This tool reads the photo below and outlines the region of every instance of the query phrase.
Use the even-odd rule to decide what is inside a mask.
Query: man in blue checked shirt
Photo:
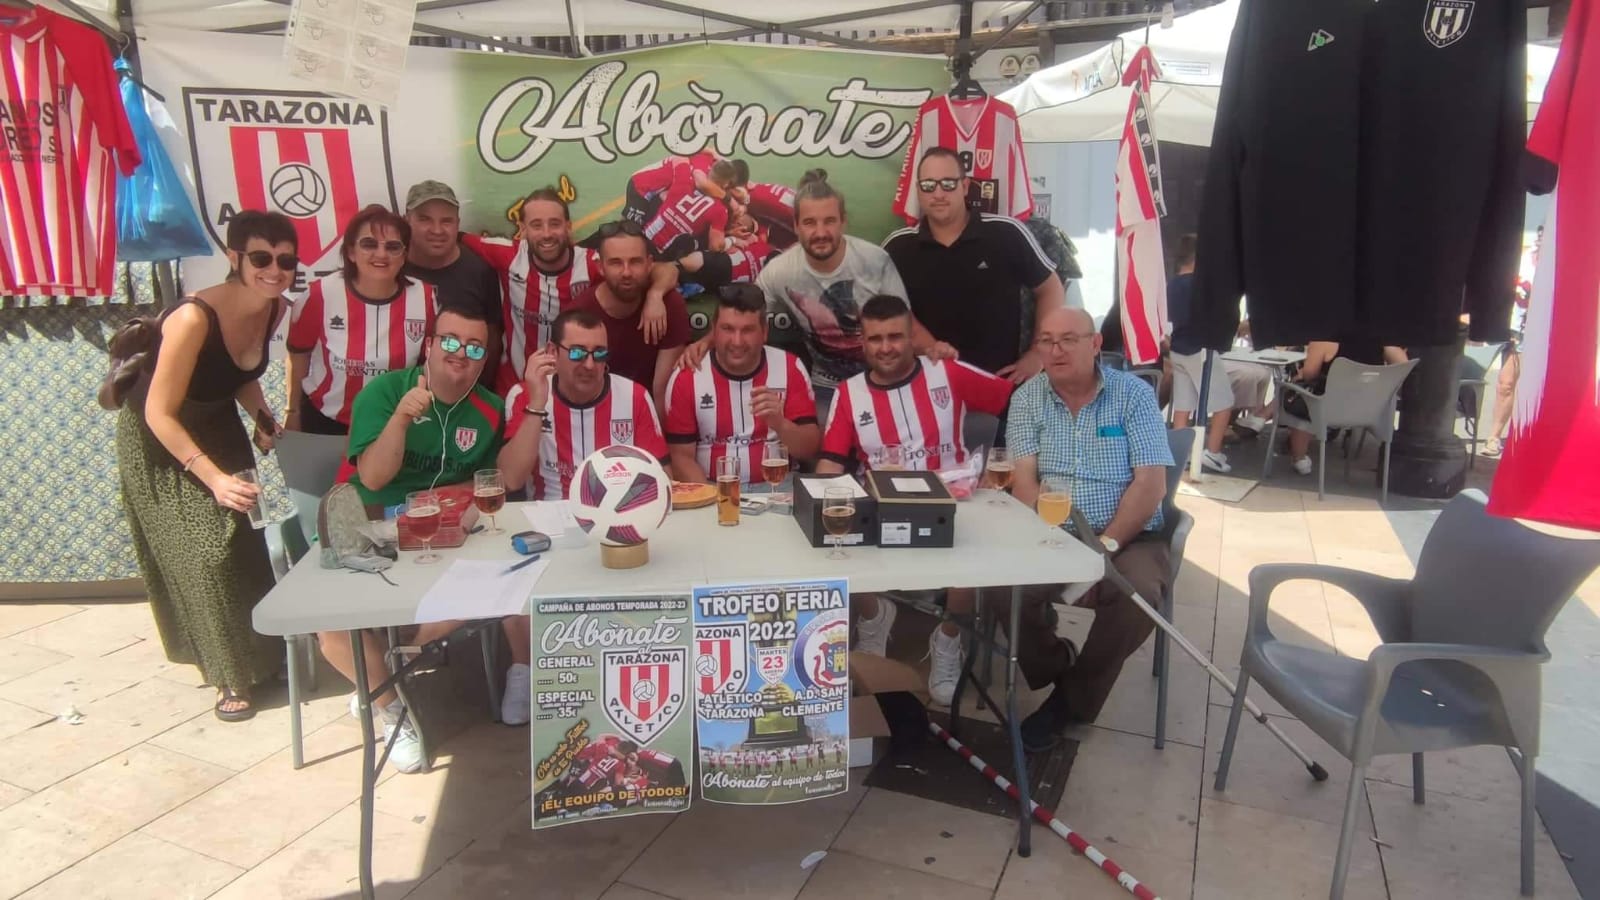
[[[1158,597],[1168,576],[1168,548],[1160,536],[1166,471],[1173,463],[1163,420],[1150,386],[1133,375],[1098,365],[1101,339],[1086,311],[1064,308],[1050,313],[1040,324],[1035,346],[1045,369],[1016,390],[1010,404],[1007,439],[1014,462],[1014,497],[1032,506],[1044,481],[1052,476],[1070,478],[1074,506],[1081,509],[1114,558],[1117,568],[1146,599]],[[1098,716],[1126,660],[1149,637],[1155,623],[1109,582],[1100,582],[1076,602],[1097,613],[1080,654],[1056,634],[1056,615],[1051,601],[1060,598],[1063,584],[1025,587],[1018,662],[1033,689],[1053,684],[1055,689],[1041,708],[1024,720],[1021,727],[1025,745],[1036,752],[1053,746],[1068,723],[1091,722]]]

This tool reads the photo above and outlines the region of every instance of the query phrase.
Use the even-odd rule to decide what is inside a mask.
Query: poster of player
[[[531,723],[533,828],[637,814],[681,812],[691,803],[687,767],[694,740],[693,693],[688,681],[692,627],[688,601],[682,598],[613,600],[571,599],[536,603],[532,614],[533,714]]]
[[[849,592],[846,578],[821,581],[707,586],[693,590],[694,634],[691,677],[698,730],[700,796],[707,801],[751,805],[791,803],[839,794],[848,789],[848,679]]]

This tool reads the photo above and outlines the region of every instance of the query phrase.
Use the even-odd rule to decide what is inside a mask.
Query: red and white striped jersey
[[[755,387],[785,390],[783,417],[798,424],[817,422],[815,399],[808,372],[796,357],[786,351],[768,346],[759,368],[743,378],[732,377],[715,364],[714,352],[708,352],[694,371],[675,369],[668,383],[666,402],[666,431],[668,443],[693,443],[696,447],[696,457],[703,471],[710,474],[731,443],[744,455],[740,463],[743,482],[758,482],[765,442],[776,438],[765,422],[753,416],[751,394]]]
[[[574,246],[567,267],[557,272],[547,272],[534,264],[525,241],[466,236],[465,243],[480,254],[500,275],[502,288],[505,347],[498,383],[505,386],[522,380],[528,356],[548,343],[550,323],[593,283],[600,283],[603,279],[598,251]]]
[[[939,94],[924,103],[919,109],[897,188],[893,211],[914,225],[921,216],[916,180],[917,167],[925,150],[936,146],[951,149],[958,154],[971,181],[968,197],[969,205],[975,202],[979,211],[1025,220],[1030,217],[1033,206],[1020,126],[1015,111],[1008,103],[992,98],[957,100]]]
[[[728,210],[724,203],[695,189],[681,192],[675,184],[665,198],[660,208],[644,227],[645,234],[658,251],[665,251],[684,235],[694,238],[699,248],[704,249],[711,229],[725,231],[728,224]]]
[[[1127,67],[1122,84],[1133,87],[1119,149],[1115,174],[1117,255],[1119,302],[1126,357],[1134,366],[1159,362],[1161,355],[1161,341],[1168,331],[1166,274],[1159,219],[1165,214],[1157,141],[1151,126],[1149,84],[1160,75],[1149,46],[1141,47]]]
[[[95,30],[38,6],[13,25],[0,25],[0,202],[0,294],[99,296],[115,293],[116,173],[132,174],[141,159],[125,113],[104,39]]]
[[[796,195],[794,190],[786,186],[768,183],[751,183],[746,186],[749,213],[755,217],[791,230],[794,225]]]
[[[563,400],[553,382],[545,408],[549,417],[540,438],[539,459],[534,471],[530,498],[537,500],[566,500],[571,480],[578,464],[597,450],[616,444],[632,445],[662,460],[667,457],[667,449],[650,395],[647,389],[620,375],[608,374],[606,386],[598,398],[578,407]],[[519,382],[505,395],[508,420],[506,441],[513,439],[527,417],[524,386]]]
[[[757,239],[741,247],[730,247],[726,250],[731,262],[731,283],[753,283],[759,275],[767,260],[774,252],[772,246],[765,241]]]
[[[670,156],[635,172],[629,180],[635,190],[647,197],[657,195],[674,187],[686,190],[694,188],[693,173],[708,174],[718,157],[710,150],[704,150],[687,157]]]
[[[899,444],[906,469],[935,471],[964,462],[967,452],[962,438],[965,415],[971,409],[998,416],[1007,408],[1012,387],[1011,382],[960,361],[934,361],[921,356],[911,376],[896,385],[882,386],[869,381],[869,372],[859,373],[838,386],[823,438],[821,456],[846,465],[853,461],[868,463],[888,444]]]
[[[310,364],[301,386],[313,404],[326,416],[349,425],[353,400],[369,380],[386,372],[416,365],[437,313],[434,287],[413,278],[398,297],[382,303],[365,302],[348,284],[338,271],[313,282],[292,310],[287,342],[288,351],[311,353]]]

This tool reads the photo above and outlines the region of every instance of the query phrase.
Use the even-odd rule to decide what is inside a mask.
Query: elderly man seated
[[[1086,311],[1064,308],[1051,313],[1041,322],[1036,344],[1045,369],[1017,389],[1010,404],[1007,439],[1014,461],[1014,497],[1032,506],[1045,483],[1061,480],[1108,550],[1116,567],[1145,598],[1158,597],[1168,575],[1168,548],[1160,537],[1166,470],[1173,462],[1161,415],[1150,387],[1136,376],[1098,365],[1101,339]],[[1054,745],[1069,722],[1091,722],[1098,716],[1126,660],[1149,636],[1155,623],[1111,583],[1101,581],[1076,602],[1095,611],[1095,618],[1080,654],[1056,634],[1056,615],[1051,602],[1061,596],[1063,584],[1025,587],[1018,652],[1022,672],[1032,688],[1055,687],[1043,706],[1020,725],[1026,748],[1038,752]]]

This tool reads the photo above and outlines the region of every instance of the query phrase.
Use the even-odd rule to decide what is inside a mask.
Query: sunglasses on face
[[[938,189],[949,192],[956,191],[960,185],[960,178],[941,178],[937,179],[919,179],[918,186],[922,192],[931,193]]]
[[[580,363],[591,357],[598,363],[605,363],[609,357],[609,348],[601,347],[592,349],[575,346],[569,346],[557,344],[556,346],[565,351],[569,361]]]
[[[245,258],[251,266],[258,268],[267,268],[276,260],[278,268],[286,272],[293,272],[298,268],[299,260],[295,254],[280,254],[276,256],[267,251],[251,251],[244,254]]]
[[[391,255],[405,252],[405,244],[397,240],[392,240],[381,242],[374,238],[366,237],[358,240],[357,245],[363,251],[371,253],[381,250]]]
[[[642,236],[643,232],[641,227],[636,223],[626,220],[620,220],[602,224],[598,230],[599,236],[603,239],[619,235]]]
[[[474,342],[465,342],[453,335],[440,335],[438,339],[438,344],[441,350],[449,355],[461,350],[470,361],[481,361],[486,357],[487,351],[484,345]]]

